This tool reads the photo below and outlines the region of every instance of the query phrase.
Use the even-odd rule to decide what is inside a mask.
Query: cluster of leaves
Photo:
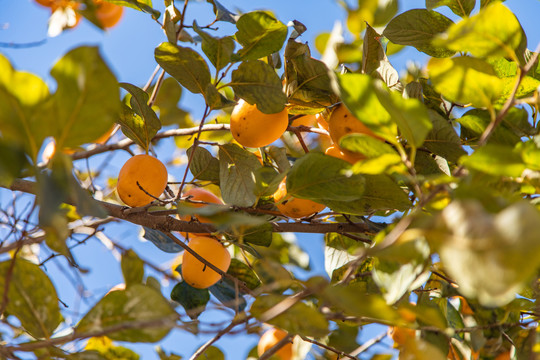
[[[399,1],[359,1],[357,8],[345,4],[352,41],[346,43],[338,30],[318,36],[316,44],[325,61],[314,59],[308,45],[300,41],[304,26],[293,21],[292,32],[269,11],[252,11],[239,16],[210,0],[217,20],[235,24],[237,33],[221,37],[213,36],[210,26],[184,25],[184,16],[173,1],[167,0],[162,24],[168,41],[155,47],[155,60],[170,78],[159,77],[151,92],[128,83],[119,84],[95,48],[81,46],[65,55],[50,71],[58,86],[53,94],[39,77],[14,69],[6,58],[0,56],[0,186],[35,193],[40,225],[34,231],[21,231],[12,258],[0,263],[0,309],[20,322],[19,330],[38,341],[7,344],[5,355],[21,350],[61,358],[109,358],[107,353],[129,351],[94,337],[84,351],[70,354],[57,346],[80,338],[104,336],[116,341],[157,342],[174,327],[198,333],[197,320],[213,297],[236,314],[225,332],[243,323],[251,333],[258,331],[262,321],[324,346],[312,352],[324,359],[336,353],[355,358],[358,348],[357,335],[365,324],[378,323],[417,331],[398,347],[402,358],[429,359],[491,358],[510,351],[518,358],[533,358],[537,352],[536,305],[540,248],[535,228],[540,221],[537,194],[540,188],[540,141],[538,123],[540,72],[538,54],[527,49],[527,37],[514,13],[500,1],[427,0],[425,9],[409,10],[396,16]],[[124,251],[121,263],[126,288],[109,292],[82,317],[70,335],[52,338],[62,319],[54,286],[41,267],[17,255],[24,246],[44,239],[49,249],[64,256],[76,267],[69,245],[81,217],[101,218],[110,215],[144,226],[144,237],[166,252],[176,253],[184,249],[163,225],[149,226],[158,213],[163,210],[177,214],[202,215],[211,220],[215,234],[230,245],[235,256],[225,278],[209,289],[197,290],[180,281],[170,293],[176,309],[164,298],[157,279],[144,276],[146,264],[132,251]],[[171,124],[183,131],[197,125],[194,139],[178,135],[176,145],[186,151],[193,184],[218,188],[226,205],[195,208],[176,196],[157,209],[144,209],[132,215],[118,211],[113,193],[99,203],[82,187],[88,179],[73,168],[72,159],[137,145],[147,152],[166,133],[160,129]],[[301,138],[309,151],[303,152],[293,136],[283,135],[283,146],[262,148],[262,163],[254,153],[231,142],[229,133],[205,131],[205,122],[212,112],[225,122],[238,97],[270,114],[286,109],[292,115],[329,114],[339,101],[382,140],[361,134],[349,134],[340,140],[339,147],[365,155],[365,159],[353,164],[322,154],[328,135]],[[276,216],[272,195],[286,175],[288,194],[324,204],[332,211],[294,225],[299,233],[325,224],[352,225],[358,231],[312,230],[325,233],[325,268],[329,276],[298,280],[289,270],[306,266],[298,248],[274,231],[284,218]],[[386,55],[408,45],[430,56],[426,69],[412,69],[401,79]],[[177,105],[183,89],[202,96],[207,107],[198,125]],[[71,157],[65,152],[92,142],[117,122],[128,142],[83,149]],[[39,164],[40,147],[52,136],[58,151],[49,163]],[[159,17],[150,1],[114,1],[132,5]],[[220,333],[196,355],[223,356],[212,344],[224,334]],[[445,5],[452,11],[455,21],[435,10]],[[23,187],[22,177],[34,180],[33,187]],[[184,224],[168,216],[169,222],[181,228]],[[376,215],[381,225],[365,219]],[[120,87],[128,93],[120,102]],[[161,351],[160,358],[176,358]]]

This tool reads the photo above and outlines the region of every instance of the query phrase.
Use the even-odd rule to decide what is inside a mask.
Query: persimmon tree
[[[385,337],[386,333],[360,344],[357,337],[370,324],[385,324],[402,359],[469,359],[534,358],[538,357],[537,305],[540,258],[539,212],[540,142],[538,122],[540,73],[537,49],[530,50],[526,34],[512,10],[499,0],[426,0],[425,7],[398,13],[398,0],[346,2],[348,41],[335,33],[319,35],[315,43],[324,60],[315,59],[303,34],[302,14],[286,25],[270,11],[254,11],[237,15],[215,0],[207,0],[216,21],[200,25],[189,16],[193,2],[165,0],[165,11],[160,13],[149,0],[105,1],[147,13],[164,31],[163,42],[155,46],[156,69],[146,84],[119,83],[96,47],[80,46],[63,55],[50,69],[57,86],[53,92],[40,77],[16,68],[0,54],[0,179],[2,208],[0,212],[0,324],[2,358],[114,359],[139,357],[126,343],[157,343],[173,331],[212,334],[190,358],[223,359],[218,340],[231,333],[262,334],[267,324],[289,334],[259,355],[255,347],[248,356],[266,360],[293,341],[293,358],[347,359],[367,358],[365,351]],[[91,303],[72,325],[65,323],[69,306],[58,299],[54,280],[44,265],[53,258],[80,276],[93,268],[82,269],[72,251],[85,243],[96,241],[107,227],[116,222],[142,229],[144,238],[172,256],[189,252],[190,263],[204,263],[202,273],[216,272],[220,279],[215,285],[194,288],[180,278],[182,264],[170,271],[110,238],[111,248],[122,253],[120,264],[125,283]],[[137,185],[153,202],[132,208],[123,204],[116,192],[116,179],[103,173],[109,162],[90,167],[92,158],[117,152],[152,155],[171,168],[171,152],[157,146],[170,137],[187,160],[181,178],[170,180],[164,193],[157,197]],[[253,105],[267,120],[248,136],[268,136],[276,114],[287,110],[289,125],[279,141],[255,150],[235,141],[229,129],[229,117],[238,102]],[[281,233],[324,234],[326,277],[296,278],[304,265],[302,251]],[[230,260],[226,272],[186,245],[195,236],[226,247]],[[400,76],[388,56],[410,46],[430,56],[428,61]],[[278,207],[290,199],[309,200],[325,209],[297,220],[281,213]],[[184,90],[198,95],[205,102],[200,119],[194,121],[178,102]],[[70,15],[81,14],[100,27],[93,1],[62,2]],[[213,308],[223,309],[229,323],[214,327],[199,319]],[[208,202],[189,196],[188,188],[201,188],[220,197]],[[174,349],[159,350],[160,359],[179,359]],[[229,33],[216,28],[224,21],[237,28]],[[161,288],[162,277],[173,282],[174,287]],[[280,191],[288,196],[273,197],[283,180]],[[306,123],[294,122],[307,114]]]

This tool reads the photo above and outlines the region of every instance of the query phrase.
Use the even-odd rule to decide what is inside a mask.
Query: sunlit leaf
[[[134,251],[131,249],[124,253],[121,260],[121,264],[122,272],[126,286],[129,286],[135,284],[140,284],[143,282],[144,272],[144,263]]]
[[[448,6],[452,11],[455,14],[462,17],[465,17],[469,16],[471,12],[474,8],[477,0],[426,0],[426,8],[429,10],[442,6]]]

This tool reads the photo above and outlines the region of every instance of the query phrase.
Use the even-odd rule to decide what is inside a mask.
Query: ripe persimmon
[[[292,197],[287,194],[286,183],[286,177],[281,182],[278,189],[274,194],[274,198],[276,206],[283,215],[297,219],[312,215],[323,210],[326,206],[308,199],[303,199]]]
[[[358,133],[365,134],[378,139],[381,139],[351,113],[344,104],[339,104],[333,111],[331,114],[328,122],[329,126],[328,130],[334,143],[339,146],[339,142],[342,137],[349,134]],[[352,153],[346,150],[341,150],[346,153]]]
[[[337,145],[334,144],[330,146],[325,150],[325,154],[331,156],[344,160],[352,164],[353,164],[360,160],[365,159],[365,157],[361,154],[356,154],[352,152],[348,152],[346,153],[341,150]]]
[[[190,286],[201,289],[207,288],[213,285],[221,279],[221,275],[199,260],[188,251],[184,251],[182,262],[182,277]],[[230,254],[220,242],[213,238],[205,236],[198,236],[193,238],[189,241],[188,246],[207,261],[224,272],[228,270],[231,260]]]
[[[271,328],[264,333],[259,340],[257,347],[258,356],[260,356],[266,352],[267,350],[271,348],[288,335],[288,333],[283,330],[275,328]],[[282,360],[288,360],[292,359],[293,355],[293,350],[292,343],[287,343],[274,354]]]
[[[327,131],[329,130],[329,125],[327,121],[322,114],[322,113],[316,115],[316,119],[319,126],[321,128]]]
[[[304,115],[297,118],[292,121],[291,126],[295,126],[295,127],[299,126],[303,126],[314,127],[317,122],[317,115],[309,114],[311,115]]]
[[[166,167],[163,163],[154,157],[144,154],[131,157],[122,167],[119,174],[117,186],[117,191],[120,198],[125,204],[132,207],[143,206],[148,204],[153,201],[155,197],[159,197],[166,188],[168,175]]]
[[[55,1],[56,0],[35,0],[35,2],[43,6],[48,7],[52,7],[52,6]]]
[[[223,201],[218,197],[209,191],[202,188],[194,187],[182,193],[184,197],[189,197],[190,200],[199,201],[211,204],[223,204]],[[208,218],[198,215],[193,215],[199,222],[204,223],[209,223],[211,222]],[[190,221],[190,215],[179,216],[179,218],[184,221]],[[191,205],[198,208],[207,205],[200,203],[192,203]],[[181,235],[187,238],[187,233],[183,232],[182,231]],[[206,235],[203,233],[194,233],[194,235]]]
[[[230,118],[230,130],[235,140],[240,144],[246,147],[262,147],[270,144],[278,139],[286,130],[288,126],[288,113],[285,108],[280,112],[272,114],[266,114],[257,109],[256,105],[252,105],[241,99],[234,108]]]
[[[388,329],[388,333],[394,343],[393,347],[396,348],[403,346],[404,346],[407,341],[407,339],[414,338],[416,335],[416,331],[413,329],[402,327],[391,327]]]
[[[119,22],[122,17],[124,9],[123,6],[121,6],[101,0],[94,0],[97,7],[95,14],[97,19],[101,24],[105,28],[110,28],[114,26]]]

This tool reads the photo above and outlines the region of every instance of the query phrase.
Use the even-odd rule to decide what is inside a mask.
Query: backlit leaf
[[[140,284],[143,282],[144,272],[144,263],[134,251],[130,249],[122,255],[121,264],[122,272],[126,286],[129,286],[135,284]]]
[[[438,59],[432,58],[428,64],[428,71],[432,82],[436,90],[440,93],[447,99],[454,102],[465,104],[470,103],[474,106],[479,107],[488,107],[498,98],[502,95],[504,88],[504,82],[496,76],[492,66],[482,60],[466,56],[461,56],[449,59]]]
[[[521,176],[526,167],[519,153],[515,151],[512,147],[494,144],[488,144],[476,150],[476,151],[469,156],[462,159],[462,162],[466,167],[494,175],[517,177]]]
[[[286,38],[288,30],[286,26],[274,17],[270,12],[262,11],[254,11],[243,14],[238,20],[236,24],[238,30],[235,35],[236,39],[243,47],[239,50],[235,56],[239,60],[245,61],[248,60],[255,60],[271,54],[280,50]]]
[[[435,8],[442,6],[448,6],[452,11],[455,14],[462,17],[466,17],[470,15],[471,11],[473,10],[475,6],[476,0],[426,0],[426,7],[428,10],[432,10]]]
[[[522,28],[514,13],[500,2],[496,2],[482,9],[479,13],[469,18],[467,18],[451,26],[446,33],[438,37],[433,43],[438,46],[443,46],[450,50],[470,53],[474,56],[483,58],[504,57],[510,57],[515,56],[515,52],[521,44],[522,36]]]

